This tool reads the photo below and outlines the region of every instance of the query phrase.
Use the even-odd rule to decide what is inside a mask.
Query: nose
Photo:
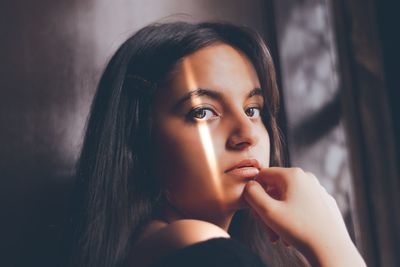
[[[258,137],[256,133],[256,127],[254,122],[246,115],[244,111],[238,111],[229,118],[230,126],[230,132],[229,137],[227,141],[227,145],[228,149],[237,150],[243,150],[248,149],[257,144],[258,140]]]

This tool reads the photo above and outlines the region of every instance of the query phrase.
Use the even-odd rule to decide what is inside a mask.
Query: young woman
[[[349,236],[335,201],[322,187],[315,176],[296,168],[284,168],[282,164],[282,145],[276,118],[278,110],[278,94],[273,63],[267,47],[259,36],[249,29],[225,23],[198,23],[176,22],[146,26],[128,39],[113,56],[101,78],[92,106],[77,170],[75,226],[77,230],[71,265],[78,266],[305,266],[307,261],[313,266],[366,266]]]

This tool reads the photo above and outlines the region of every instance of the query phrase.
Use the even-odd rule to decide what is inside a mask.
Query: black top
[[[178,267],[182,266],[189,267],[219,267],[223,266],[236,267],[266,267],[259,256],[254,253],[248,248],[239,242],[233,239],[221,238],[214,238],[201,242],[176,250],[169,254],[158,259],[151,267]]]

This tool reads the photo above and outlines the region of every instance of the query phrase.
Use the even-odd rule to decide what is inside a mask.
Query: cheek
[[[155,164],[158,177],[162,180],[164,185],[170,187],[181,187],[189,185],[189,181],[195,181],[199,182],[199,178],[204,177],[207,173],[207,161],[205,149],[204,149],[199,132],[196,128],[192,127],[179,127],[181,128],[167,129],[158,136],[156,143]]]
[[[206,146],[202,140],[202,135],[197,127],[179,127],[180,131],[174,130],[164,131],[157,142],[158,157],[155,163],[157,175],[161,182],[161,187],[169,191],[171,200],[177,207],[201,214],[207,213],[210,208],[218,203],[223,202],[221,194],[221,184],[220,175],[215,176],[213,169],[214,164],[218,165],[218,162],[210,163],[225,155],[219,153],[225,148],[219,133],[210,133],[210,137],[213,142],[212,146],[214,151],[208,152]],[[205,139],[203,132],[203,138]]]
[[[215,207],[219,204],[236,203],[242,193],[244,186],[222,179],[223,176],[213,175],[213,160],[216,164],[218,173],[222,172],[218,168],[226,167],[225,160],[229,161],[232,156],[232,151],[227,151],[225,146],[228,138],[226,129],[220,128],[211,128],[209,132],[203,133],[196,127],[170,124],[164,126],[163,131],[159,132],[155,143],[156,149],[156,157],[154,164],[157,177],[161,182],[161,187],[168,189],[171,194],[173,202],[178,206],[186,210],[191,210],[206,213],[211,207]],[[260,125],[256,130],[259,141],[253,149],[253,155],[263,162],[264,167],[269,167],[270,141],[268,133],[264,125]],[[208,148],[211,144],[212,150]]]
[[[196,214],[203,214],[207,212],[210,206],[218,202],[216,188],[219,188],[215,184],[206,154],[201,141],[197,134],[193,134],[190,138],[182,136],[175,141],[171,140],[169,148],[170,153],[166,154],[163,166],[160,170],[158,177],[163,180],[162,187],[166,189],[170,192],[170,200],[172,204],[182,210]]]

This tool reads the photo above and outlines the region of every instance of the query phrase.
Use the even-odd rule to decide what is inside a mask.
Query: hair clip
[[[157,84],[156,83],[144,78],[144,77],[134,74],[127,74],[126,82],[127,82],[128,87],[133,88],[134,88],[140,92],[144,93],[148,93],[152,94],[157,88]]]

